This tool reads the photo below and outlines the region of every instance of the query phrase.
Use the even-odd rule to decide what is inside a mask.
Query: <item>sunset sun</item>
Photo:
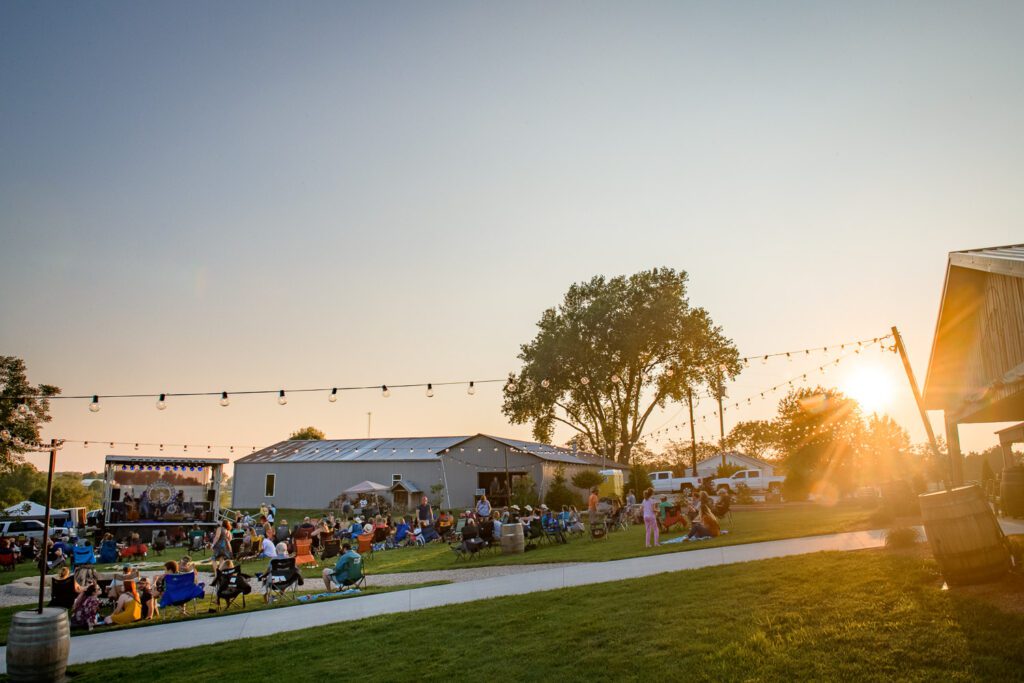
[[[857,401],[865,413],[873,413],[882,411],[889,406],[892,400],[894,391],[894,384],[891,376],[880,368],[875,366],[858,368],[855,373],[851,374],[843,384],[842,389],[847,395]]]

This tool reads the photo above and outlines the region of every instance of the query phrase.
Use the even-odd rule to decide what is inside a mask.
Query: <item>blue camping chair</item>
[[[96,558],[93,546],[73,546],[73,560],[75,568],[86,565],[96,565]]]
[[[105,564],[112,564],[118,562],[119,556],[116,541],[112,539],[102,541],[100,548],[99,561]]]
[[[205,583],[196,584],[193,572],[182,574],[169,574],[165,576],[164,590],[159,603],[160,607],[177,606],[183,607],[183,611],[187,614],[187,603],[193,603],[193,615],[197,613],[196,600],[205,596]]]

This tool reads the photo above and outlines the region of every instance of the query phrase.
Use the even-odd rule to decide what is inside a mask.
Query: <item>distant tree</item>
[[[514,424],[532,423],[536,440],[550,442],[556,423],[565,424],[584,437],[594,453],[608,455],[624,465],[631,462],[633,449],[654,409],[686,398],[688,389],[721,384],[721,379],[734,377],[741,369],[737,350],[704,309],[690,307],[686,288],[687,273],[666,268],[655,269],[609,279],[601,276],[571,286],[558,307],[546,310],[538,323],[539,331],[534,339],[521,347],[522,370],[510,376],[502,409]]]
[[[595,486],[599,486],[604,481],[604,477],[596,470],[587,468],[580,471],[572,476],[571,480],[573,485],[581,489],[588,490]]]
[[[909,434],[889,416],[872,415],[866,421],[860,461],[862,465],[861,483],[867,485],[898,479],[906,479],[912,477],[914,473],[908,454],[910,447]]]
[[[533,478],[529,475],[517,477],[513,481],[511,495],[512,503],[522,507],[526,505],[536,506],[540,501],[536,491],[536,486]]]
[[[726,438],[726,444],[727,448],[739,451],[751,456],[762,459],[774,459],[779,456],[778,441],[775,426],[770,420],[750,420],[738,422],[729,433]]]
[[[723,464],[719,464],[716,470],[715,478],[721,478],[730,477],[737,472],[746,468],[729,462]]]
[[[79,478],[73,475],[67,476],[54,477],[51,503],[53,508],[85,507],[91,509],[94,505],[94,497],[92,491],[84,486]],[[45,503],[45,495],[43,500],[37,502]]]
[[[784,454],[787,473],[783,492],[789,500],[803,500],[813,487],[824,497],[838,497],[851,492],[856,485],[857,459],[863,434],[863,423],[858,403],[833,388],[797,388],[780,401],[778,416],[775,423],[781,449]]]
[[[0,429],[6,429],[10,434],[10,439],[0,440],[0,470],[9,468],[13,465],[22,461],[22,457],[26,450],[14,442],[14,437],[26,442],[35,442],[40,440],[40,427],[51,420],[49,413],[50,404],[46,398],[34,399],[23,399],[18,397],[37,396],[48,397],[58,395],[60,391],[59,387],[43,384],[34,387],[27,381],[26,366],[22,359],[11,356],[0,356]]]
[[[647,468],[641,464],[634,464],[629,471],[629,477],[624,486],[624,494],[631,490],[635,491],[638,499],[642,498],[644,491],[651,486],[651,480]]]
[[[324,432],[312,426],[309,426],[295,431],[289,436],[289,440],[323,440],[326,438]]]
[[[559,465],[555,470],[551,483],[549,484],[545,493],[544,502],[553,510],[560,510],[562,506],[577,505],[580,501],[578,495],[568,488],[565,473],[565,466]]]

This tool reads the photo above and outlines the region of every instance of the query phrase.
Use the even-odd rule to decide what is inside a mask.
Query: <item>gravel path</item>
[[[373,586],[398,586],[438,581],[461,582],[493,577],[520,574],[549,569],[562,568],[587,563],[550,563],[548,564],[534,564],[476,567],[471,567],[403,573],[379,574],[372,573],[372,567],[368,567],[368,585]],[[25,577],[0,587],[0,607],[35,604],[38,594],[38,577]],[[211,574],[200,572],[200,581],[205,582],[210,593]],[[141,575],[150,577],[152,581],[163,572],[156,571],[142,571]],[[307,578],[307,587],[312,580],[314,587],[322,587],[318,579]],[[50,598],[49,584],[46,586],[46,601]]]

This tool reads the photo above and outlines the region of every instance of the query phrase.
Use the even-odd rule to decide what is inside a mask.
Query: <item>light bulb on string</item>
[[[475,395],[476,392],[475,385],[474,381],[470,381],[467,390],[467,394],[470,395]]]
[[[667,367],[665,371],[665,375],[670,378],[674,376],[675,372],[674,368],[670,367]]]
[[[621,382],[621,378],[617,374],[613,374],[610,379],[613,384],[617,384]]]
[[[279,405],[287,405],[287,399],[283,388],[279,393],[277,401]]]
[[[221,395],[219,402],[221,407],[228,407],[230,404],[230,400],[227,392],[222,390]]]
[[[386,384],[381,386],[382,396],[383,398],[387,398],[390,397],[391,393]]]
[[[100,411],[101,406],[100,405],[98,396],[94,395],[90,404],[89,407],[90,412],[96,413]]]
[[[590,381],[588,377],[586,376],[582,376],[579,381],[581,385],[586,386],[588,385]]]
[[[431,383],[428,383],[427,388],[425,393],[428,398],[432,398],[434,395],[434,391]]]
[[[166,398],[166,394],[162,393],[158,396],[158,400],[155,405],[156,409],[161,411],[167,408]]]
[[[337,401],[337,392],[338,392],[337,388],[332,388],[331,392],[328,397],[329,402],[333,403]]]
[[[0,438],[3,442],[7,442],[11,440],[11,433],[8,429],[0,430]]]
[[[546,389],[550,387],[550,380],[546,378],[544,378],[541,382],[541,386]]]
[[[506,390],[508,393],[512,393],[516,392],[518,388],[514,381],[509,381],[506,386]]]
[[[138,451],[139,447],[139,445],[140,444],[136,443],[134,445],[134,450],[137,451]]]
[[[17,406],[17,413],[23,417],[28,415],[29,411],[29,407],[26,403],[22,403]]]

